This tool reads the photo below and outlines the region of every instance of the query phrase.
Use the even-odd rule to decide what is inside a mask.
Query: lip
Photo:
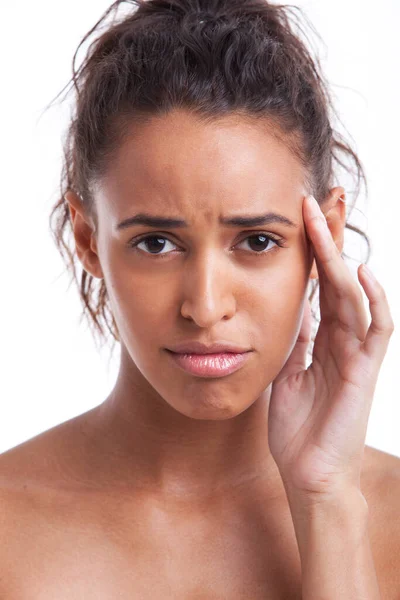
[[[194,354],[186,353],[176,353],[167,349],[167,352],[178,365],[184,371],[197,376],[208,378],[222,377],[230,374],[240,369],[250,356],[251,351],[247,351],[238,353],[229,352]]]
[[[211,344],[207,344],[197,341],[190,341],[178,344],[166,349],[172,352],[180,354],[207,354],[230,353],[235,353],[242,354],[251,351],[251,349],[242,347],[232,342],[223,341],[215,342]]]

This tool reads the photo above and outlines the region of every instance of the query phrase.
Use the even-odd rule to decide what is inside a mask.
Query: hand
[[[313,348],[312,363],[306,368],[307,351],[311,337],[311,309],[307,297],[305,301],[303,322],[292,353],[272,385],[269,412],[269,446],[285,485],[292,491],[318,499],[349,487],[360,487],[360,478],[368,421],[378,375],[394,327],[385,293],[381,285],[374,279],[370,280],[362,265],[358,268],[358,278],[367,296],[372,319],[369,328],[361,290],[345,263],[333,239],[321,209],[313,198],[307,197],[302,205],[307,234],[311,241],[319,275],[321,320]]]

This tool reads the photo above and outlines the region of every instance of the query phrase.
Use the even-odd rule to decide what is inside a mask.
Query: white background
[[[102,0],[71,0],[67,3],[42,0],[36,2],[24,1],[8,3],[2,9],[0,114],[1,118],[1,160],[2,174],[0,255],[2,279],[0,301],[2,320],[0,398],[0,453],[59,423],[88,410],[104,400],[113,386],[117,373],[119,346],[115,349],[114,358],[109,364],[107,348],[98,354],[86,324],[78,325],[81,307],[77,290],[72,286],[67,290],[69,281],[48,229],[48,214],[57,197],[61,162],[61,144],[69,113],[68,102],[44,112],[45,108],[70,79],[73,54],[81,38],[95,23],[110,3]],[[398,379],[400,350],[399,189],[397,178],[400,170],[399,66],[400,56],[398,30],[400,7],[398,0],[381,0],[378,10],[375,2],[356,0],[298,1],[326,44],[320,47],[322,66],[330,82],[340,116],[367,171],[370,194],[368,204],[361,195],[351,222],[365,229],[374,245],[370,266],[386,290],[396,327],[378,380],[365,443],[400,457],[400,402]],[[353,257],[348,263],[355,276],[357,266],[363,259],[364,247],[353,234],[345,251]]]

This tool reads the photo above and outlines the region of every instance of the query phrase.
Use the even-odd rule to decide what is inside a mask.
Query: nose
[[[196,263],[188,265],[184,274],[183,289],[184,298],[181,308],[181,313],[183,317],[192,321],[202,328],[210,328],[221,320],[228,320],[236,313],[236,304],[230,279],[229,272],[216,257],[209,256],[197,257]]]

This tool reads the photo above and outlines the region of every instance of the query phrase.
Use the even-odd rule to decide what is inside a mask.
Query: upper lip
[[[248,352],[250,349],[242,347],[234,343],[225,341],[217,342],[211,344],[207,344],[196,341],[190,341],[174,345],[174,346],[166,349],[176,353],[195,354],[207,354],[227,352],[238,353]]]

